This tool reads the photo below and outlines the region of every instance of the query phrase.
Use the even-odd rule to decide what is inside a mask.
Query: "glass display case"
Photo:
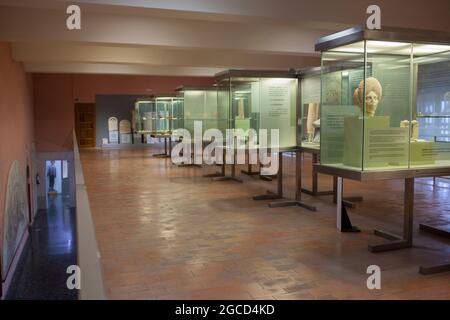
[[[184,120],[184,99],[183,97],[179,97],[177,96],[172,98],[172,102],[170,106],[169,119],[169,129],[173,134],[177,135],[177,133],[178,129],[182,129],[185,127]]]
[[[298,117],[297,145],[315,149],[320,149],[320,103],[321,89],[320,68],[310,68],[308,69],[304,69],[297,71],[300,89],[300,101],[299,110],[297,111]]]
[[[135,118],[134,121],[135,125],[135,129],[137,133],[146,134],[150,134],[156,132],[155,120],[156,118],[156,108],[155,101],[151,98],[144,99],[138,99],[135,104],[135,110],[134,114]]]
[[[135,115],[136,131],[141,134],[162,135],[172,134],[176,129],[183,128],[184,125],[183,120],[183,97],[178,97],[162,96],[160,97],[153,97],[149,99],[140,99],[136,101],[135,108]]]
[[[201,122],[203,131],[204,132],[209,129],[218,128],[217,94],[216,87],[184,87],[177,88],[178,92],[183,95],[184,103],[184,128],[189,131],[192,138],[194,135],[194,122]]]
[[[295,75],[285,71],[229,70],[216,75],[218,102],[218,113],[221,120],[219,126],[222,130],[229,129],[242,130],[246,132],[250,129],[254,129],[258,134],[260,129],[268,129],[268,144],[270,144],[270,129],[279,129],[279,148],[288,148],[296,146],[296,116],[298,85],[298,81]],[[228,119],[227,124],[223,119]],[[260,141],[255,141],[256,145]]]
[[[321,82],[320,133],[321,165],[331,167],[356,171],[388,171],[406,169],[435,168],[450,167],[450,35],[437,32],[399,29],[367,30],[360,28],[354,28],[320,39],[316,44],[316,50],[321,51]]]

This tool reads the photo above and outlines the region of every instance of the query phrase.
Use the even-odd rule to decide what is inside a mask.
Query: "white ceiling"
[[[319,65],[318,54],[314,52],[314,44],[317,38],[354,25],[366,23],[365,7],[372,1],[358,0],[327,1],[323,0],[184,0],[76,0],[82,11],[82,31],[68,31],[65,26],[65,8],[73,1],[59,0],[0,0],[0,41],[13,42],[13,59],[24,62],[27,71],[38,72],[182,75],[207,76],[228,68],[275,69],[297,68]],[[433,29],[450,31],[450,0],[433,0],[433,6],[429,6],[422,1],[398,0],[394,1],[376,1],[381,4],[384,25]],[[431,18],[422,17],[425,10]]]

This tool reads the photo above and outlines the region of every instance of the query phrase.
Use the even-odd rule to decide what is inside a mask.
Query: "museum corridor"
[[[57,196],[49,197],[48,202],[49,209],[39,211],[32,226],[29,238],[25,245],[24,250],[18,264],[17,270],[12,281],[11,288],[6,299],[14,300],[18,299],[23,300],[42,300],[46,299],[69,300],[78,300],[78,291],[68,290],[65,285],[66,279],[66,271],[68,266],[77,264],[76,229],[76,214],[74,208],[70,208],[64,200],[62,195]]]
[[[149,148],[132,150],[82,150],[81,157],[101,258],[107,296],[112,299],[367,299],[450,299],[449,273],[425,277],[417,273],[418,265],[438,263],[445,260],[449,253],[448,241],[420,233],[417,226],[419,222],[450,222],[450,185],[447,180],[439,179],[433,187],[433,179],[416,179],[414,248],[376,254],[368,252],[368,243],[386,241],[373,235],[373,228],[381,228],[394,232],[401,232],[403,181],[370,182],[363,184],[346,180],[347,195],[363,195],[364,201],[348,211],[353,223],[362,229],[362,233],[341,233],[336,228],[335,208],[331,196],[317,197],[303,196],[304,201],[318,207],[317,213],[298,208],[268,208],[268,201],[256,202],[251,197],[276,188],[276,180],[269,182],[254,177],[242,176],[243,184],[232,182],[216,182],[202,176],[213,172],[219,167],[183,168],[171,164],[169,159],[160,159],[150,156],[158,150]],[[383,290],[367,290],[366,283],[367,278],[366,269],[371,264],[379,265],[383,272]],[[294,157],[284,156],[285,196],[291,198],[294,194]],[[305,186],[310,184],[310,159],[305,155]],[[321,189],[329,188],[333,180],[324,175],[320,180]]]

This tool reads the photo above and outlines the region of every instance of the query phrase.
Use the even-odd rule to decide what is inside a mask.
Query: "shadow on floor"
[[[69,276],[66,272],[68,266],[77,264],[76,233],[76,220],[75,209],[66,205],[62,196],[57,196],[49,199],[49,206],[48,210],[40,210],[37,215],[30,232],[30,236],[25,246],[6,297],[7,300],[22,299],[57,299],[76,300],[79,293],[75,290],[69,290],[66,285],[67,277]]]

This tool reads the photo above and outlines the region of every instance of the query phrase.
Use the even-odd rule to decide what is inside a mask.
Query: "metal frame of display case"
[[[333,185],[332,190],[322,191],[318,190],[318,172],[315,166],[315,164],[319,163],[320,155],[320,145],[316,148],[312,146],[304,145],[302,140],[303,136],[303,128],[302,128],[300,133],[297,133],[297,143],[301,158],[306,153],[311,154],[312,158],[312,184],[311,189],[304,188],[302,185],[296,186],[301,192],[315,197],[318,196],[322,196],[333,195],[333,202],[337,204],[337,177],[333,177]],[[299,80],[299,86],[301,89],[301,81],[306,77],[317,75],[320,75],[321,71],[321,67],[314,67],[310,68],[297,70],[296,73]],[[364,199],[358,195],[353,197],[347,197],[343,200],[345,207],[355,207],[355,202],[360,202]],[[300,120],[303,127],[303,109],[305,107],[301,104],[302,96],[301,90],[299,90],[299,101],[297,112],[297,124]],[[301,165],[302,170],[300,170],[298,174],[303,175],[303,169]],[[302,181],[301,176],[299,181]],[[300,159],[301,162],[304,159]]]
[[[265,78],[299,78],[294,70],[285,71],[269,70],[227,70],[216,75],[217,82],[218,81],[234,77]],[[279,170],[276,176],[278,180],[277,183],[277,189],[276,193],[269,191],[263,195],[254,196],[253,200],[272,200],[283,199],[283,153],[288,152],[295,152],[298,160],[300,156],[298,147],[292,147],[290,148],[284,148],[280,150],[278,156],[279,166]],[[316,207],[304,203],[301,199],[301,192],[298,187],[296,187],[296,194],[294,200],[286,200],[273,202],[269,203],[269,207],[273,208],[280,207],[299,206],[312,211],[316,211]],[[302,186],[301,185],[301,161],[296,161],[296,186]],[[297,114],[298,110],[300,93],[298,90],[297,95]]]
[[[259,201],[262,200],[273,200],[282,199],[284,198],[283,191],[283,157],[283,153],[290,152],[294,152],[298,149],[296,147],[293,147],[289,148],[285,148],[278,150],[278,171],[276,176],[277,178],[277,190],[275,193],[271,191],[268,190],[266,194],[255,196],[254,195],[253,200]],[[271,204],[268,205],[271,206]]]
[[[295,198],[292,200],[286,200],[273,202],[268,205],[272,208],[291,207],[300,207],[306,209],[310,211],[317,211],[316,207],[308,204],[303,201],[301,195],[302,176],[301,172],[302,168],[301,152],[298,147],[296,147],[289,151],[295,151],[296,155],[295,180]],[[279,158],[279,167],[280,169],[278,179],[278,188],[276,196],[279,197],[274,199],[283,198],[283,183],[282,179],[283,175],[282,168],[282,153],[280,153]]]
[[[184,94],[184,91],[217,91],[217,89],[215,85],[209,86],[185,86],[183,85],[176,88],[175,91],[180,94]],[[182,167],[196,167],[201,168],[202,166],[203,165],[192,163],[190,164],[181,164],[177,166]],[[214,177],[221,176],[218,174],[215,174],[211,175],[206,175],[209,177]],[[194,148],[193,147],[194,142],[193,141],[191,149],[191,153],[193,153]],[[204,143],[204,141],[201,142]]]
[[[414,179],[420,177],[437,177],[450,175],[450,167],[416,168],[412,168],[388,170],[381,171],[371,170],[360,171],[335,167],[331,165],[315,164],[316,168],[318,172],[338,177],[338,191],[337,220],[341,219],[340,215],[342,212],[342,184],[343,178],[359,181],[370,181],[381,180],[404,179],[404,212],[403,235],[399,236],[380,230],[375,230],[375,234],[392,241],[391,242],[378,245],[369,245],[369,250],[373,252],[379,252],[407,248],[411,248],[413,241],[413,221],[414,199]],[[322,38],[317,41],[315,47],[315,51],[324,51],[345,45],[365,40],[394,41],[411,43],[430,44],[450,44],[450,33],[422,30],[394,28],[384,28],[381,30],[368,30],[361,26],[339,32]],[[445,264],[431,267],[420,267],[419,272],[423,274],[430,274],[439,272],[450,271],[450,262]],[[449,232],[443,230],[422,224],[421,229],[425,231],[430,231],[441,235],[445,234],[448,238]]]
[[[371,30],[367,29],[363,26],[357,26],[328,36],[326,36],[321,38],[316,41],[315,47],[315,51],[323,51],[345,45],[364,40],[392,41],[427,44],[446,43],[450,43],[450,33],[430,30],[411,29],[390,27],[384,27],[380,30]]]

